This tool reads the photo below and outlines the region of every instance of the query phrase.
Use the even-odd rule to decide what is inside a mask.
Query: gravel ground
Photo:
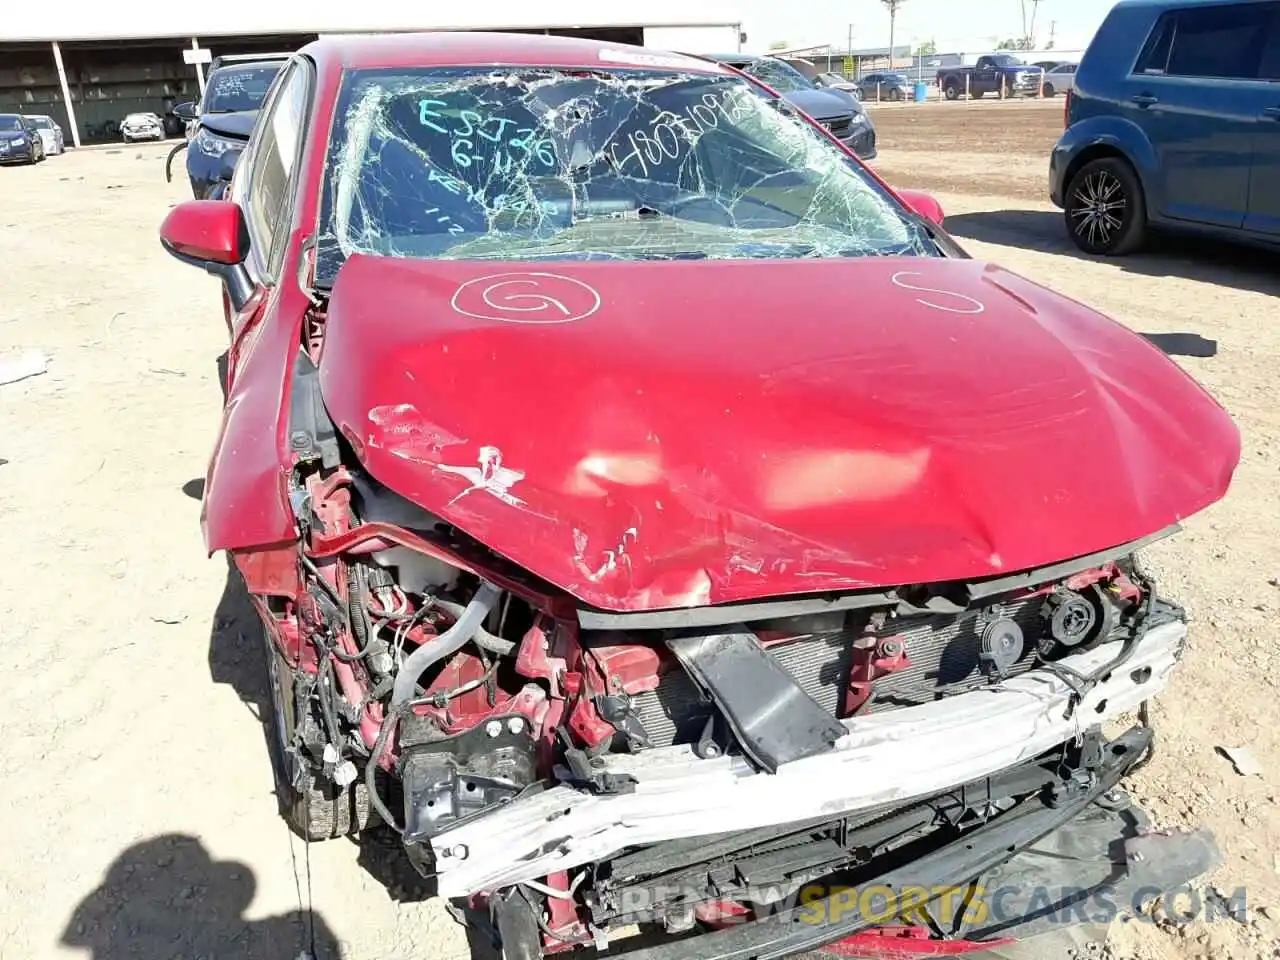
[[[276,816],[261,726],[260,642],[221,557],[205,558],[199,532],[199,487],[219,416],[214,360],[226,341],[214,281],[165,257],[156,241],[156,224],[186,188],[163,183],[163,146],[73,152],[33,168],[0,169],[0,248],[5,294],[0,300],[0,353],[39,347],[51,356],[48,374],[0,388],[0,553],[8,562],[0,609],[0,667],[13,681],[0,709],[3,826],[0,830],[0,958],[232,957],[291,960],[314,938],[318,956],[356,960],[467,957],[467,940],[421,883],[403,872],[383,836],[303,847]],[[1043,202],[1045,157],[1060,125],[1060,108],[995,102],[874,109],[884,149],[876,167],[896,185],[936,190],[948,212],[948,225],[970,250],[1099,308],[1139,331],[1199,333],[1220,343],[1217,357],[1179,361],[1229,407],[1244,433],[1244,456],[1232,493],[1149,556],[1167,594],[1187,604],[1195,618],[1185,666],[1154,712],[1161,736],[1159,755],[1130,785],[1162,826],[1212,826],[1226,861],[1209,881],[1223,891],[1248,888],[1249,923],[1118,923],[1104,952],[1115,958],[1280,958],[1280,744],[1275,723],[1280,664],[1273,641],[1280,598],[1278,467],[1280,334],[1275,323],[1280,280],[1273,257],[1203,245],[1166,244],[1155,252],[1112,264],[1078,257],[1066,246],[1059,214]],[[1262,777],[1240,777],[1215,748],[1248,745],[1263,765]]]

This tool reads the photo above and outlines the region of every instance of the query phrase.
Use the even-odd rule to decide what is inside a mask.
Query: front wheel
[[[1056,89],[1049,83],[1045,83],[1043,89],[1043,96],[1050,99],[1056,95]]]
[[[298,759],[293,743],[296,726],[296,704],[294,696],[294,670],[265,632],[272,714],[266,721],[279,812],[290,828],[303,839],[313,841],[330,839],[353,834],[379,822],[370,805],[362,776],[344,790],[318,776]]]
[[[1064,215],[1068,231],[1074,243],[1083,251],[1091,255],[1120,256],[1136,251],[1145,240],[1147,221],[1144,194],[1134,169],[1125,161],[1117,157],[1106,157],[1086,163],[1072,177],[1066,191]]]
[[[900,102],[903,98],[903,94],[901,90],[897,88],[892,88],[888,93],[888,100],[891,102]]]

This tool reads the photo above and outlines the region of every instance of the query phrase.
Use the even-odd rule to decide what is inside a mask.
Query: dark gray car
[[[258,116],[258,111],[285,60],[269,54],[264,60],[220,58],[223,62],[209,73],[205,92],[199,104],[183,103],[175,106],[174,113],[184,121],[196,121],[190,130],[187,148],[187,169],[194,197],[198,199],[216,197],[230,180],[236,164],[247,143]]]
[[[864,100],[899,102],[907,100],[911,95],[911,85],[906,76],[901,74],[880,72],[867,74],[858,80],[859,97]]]
[[[875,125],[856,96],[849,92],[835,88],[823,88],[791,65],[775,57],[728,54],[705,57],[733,67],[756,78],[779,93],[782,97],[826,127],[862,160],[874,159],[877,154]]]
[[[29,118],[20,114],[0,114],[0,163],[26,163],[35,164],[46,158],[42,139],[37,129]]]

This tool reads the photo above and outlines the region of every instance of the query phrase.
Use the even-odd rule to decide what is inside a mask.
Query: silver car
[[[146,112],[128,114],[121,125],[121,131],[125,142],[133,142],[141,140],[154,140],[161,141],[165,139],[163,123],[160,117],[154,113]]]
[[[1079,64],[1071,63],[1061,63],[1047,70],[1044,76],[1043,93],[1045,97],[1052,97],[1059,93],[1065,93],[1074,90],[1075,76]]]
[[[29,118],[39,134],[43,144],[45,154],[49,156],[62,154],[65,150],[64,134],[61,127],[50,117],[46,115],[29,115]]]

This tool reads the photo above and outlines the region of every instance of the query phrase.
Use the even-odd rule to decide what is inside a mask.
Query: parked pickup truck
[[[985,94],[1002,92],[1005,97],[1022,95],[1031,96],[1039,95],[1043,73],[1043,68],[1029,65],[1012,54],[995,54],[980,56],[974,66],[947,67],[938,71],[936,83],[947,100],[956,100],[967,92],[972,98],[982,98]]]

